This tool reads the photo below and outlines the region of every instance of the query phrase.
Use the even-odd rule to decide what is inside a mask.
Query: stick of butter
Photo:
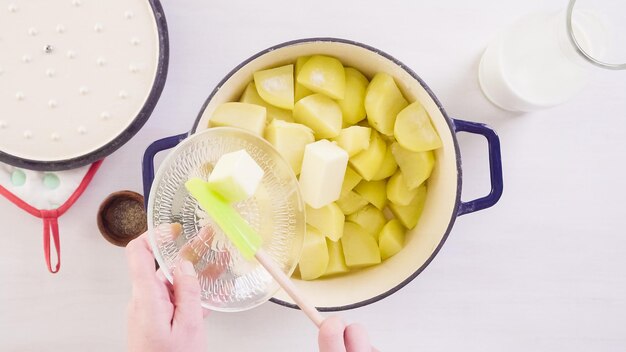
[[[208,182],[214,190],[218,192],[227,202],[231,203],[240,201],[252,197],[256,191],[264,175],[264,171],[244,149],[239,151],[228,153],[221,156],[208,178]]]
[[[344,150],[335,144],[323,139],[314,143],[308,144],[305,148],[301,172],[299,180],[301,192],[304,200],[309,206],[317,209],[327,205],[339,199],[342,184],[348,161],[348,153]]]

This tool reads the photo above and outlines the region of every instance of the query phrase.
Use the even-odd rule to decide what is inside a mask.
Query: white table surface
[[[450,238],[432,264],[415,280],[395,294],[371,306],[342,313],[348,321],[360,321],[368,327],[375,345],[386,351],[626,351],[626,233],[621,223],[626,215],[624,182],[626,141],[626,72],[597,72],[586,89],[569,103],[549,110],[523,115],[510,114],[491,105],[482,95],[477,84],[477,62],[489,39],[523,13],[565,7],[565,1],[397,1],[219,1],[163,0],[170,31],[171,56],[168,82],[152,117],[138,135],[107,160],[86,193],[61,220],[63,262],[60,274],[48,274],[42,255],[41,222],[4,200],[0,204],[3,242],[0,258],[0,351],[118,351],[126,349],[126,308],[130,287],[123,250],[106,242],[96,230],[95,214],[100,201],[111,192],[123,189],[141,191],[140,159],[147,145],[156,139],[189,130],[205,98],[221,78],[243,59],[273,44],[301,37],[332,36],[354,39],[386,51],[413,68],[428,83],[451,116],[489,123],[501,136],[506,191],[496,207],[458,219]],[[316,331],[300,312],[269,303],[251,311],[234,314],[214,313],[205,321],[212,351],[308,351],[316,349]],[[460,136],[464,168],[464,200],[480,196],[489,188],[485,143],[478,137]]]

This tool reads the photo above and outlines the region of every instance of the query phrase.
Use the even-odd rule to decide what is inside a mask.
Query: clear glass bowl
[[[241,311],[255,307],[265,302],[275,294],[279,287],[266,270],[254,259],[250,261],[243,258],[221,230],[199,206],[195,200],[187,191],[184,184],[190,178],[197,177],[207,180],[215,164],[223,154],[245,149],[265,172],[263,179],[254,196],[233,206],[263,238],[263,248],[289,277],[293,273],[301,252],[305,230],[304,204],[301,197],[296,177],[289,165],[269,143],[258,137],[242,130],[230,128],[212,128],[193,135],[186,139],[167,156],[157,172],[150,194],[148,206],[148,222],[150,237],[155,257],[166,277],[172,282],[172,273],[182,255],[193,260],[200,281],[203,307],[220,311]]]

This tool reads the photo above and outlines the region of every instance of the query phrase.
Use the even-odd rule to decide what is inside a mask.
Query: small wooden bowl
[[[111,243],[118,246],[124,247],[131,241],[147,231],[147,224],[146,213],[144,207],[144,196],[135,192],[126,190],[110,194],[100,205],[97,216],[97,222],[99,230],[104,238]]]

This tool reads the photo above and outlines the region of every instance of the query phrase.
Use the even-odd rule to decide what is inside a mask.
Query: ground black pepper
[[[123,237],[138,235],[147,230],[147,221],[145,212],[141,203],[131,200],[123,199],[121,200],[115,201],[110,205],[106,211],[104,218],[106,222],[106,226],[112,235]]]

